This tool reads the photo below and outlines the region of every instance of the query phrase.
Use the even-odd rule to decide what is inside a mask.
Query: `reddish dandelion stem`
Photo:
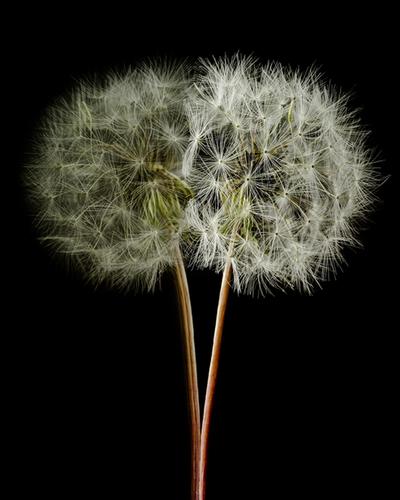
[[[192,500],[198,500],[199,465],[200,455],[200,410],[198,388],[194,334],[191,306],[189,291],[184,264],[182,258],[180,251],[178,250],[177,262],[175,270],[177,289],[180,307],[184,348],[184,356],[186,376],[187,395],[188,399],[190,419],[191,437],[191,496]]]
[[[205,402],[202,424],[201,435],[200,462],[199,480],[198,487],[198,500],[205,500],[206,490],[207,455],[212,411],[213,407],[220,355],[222,340],[223,327],[229,291],[229,283],[232,270],[230,259],[228,259],[224,271],[221,284],[214,336],[211,360],[209,370]]]

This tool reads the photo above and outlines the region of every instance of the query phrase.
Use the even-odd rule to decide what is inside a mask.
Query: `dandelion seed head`
[[[183,210],[192,195],[190,189],[182,177],[182,161],[189,137],[184,105],[187,88],[187,73],[184,65],[156,63],[145,64],[122,75],[111,72],[103,83],[82,83],[68,96],[49,109],[42,125],[36,155],[26,170],[26,182],[42,240],[60,254],[67,256],[80,268],[88,279],[96,283],[103,281],[125,288],[135,286],[151,290],[155,287],[163,271],[174,265]]]
[[[375,192],[382,179],[375,168],[373,157],[366,144],[366,134],[349,105],[349,98],[325,83],[319,73],[313,69],[303,73],[285,68],[278,64],[259,65],[256,60],[238,56],[203,62],[203,69],[195,80],[185,110],[195,117],[196,126],[190,129],[189,147],[185,155],[185,177],[195,193],[186,213],[187,223],[193,247],[190,252],[191,263],[219,271],[228,258],[232,265],[234,290],[245,293],[267,293],[276,288],[301,290],[310,293],[315,285],[332,276],[343,264],[343,247],[359,245],[358,232],[359,223],[370,211],[376,198]]]

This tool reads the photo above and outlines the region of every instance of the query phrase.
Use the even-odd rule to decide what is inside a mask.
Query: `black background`
[[[372,10],[353,13],[339,6],[303,7],[298,12],[289,6],[276,10],[252,4],[222,8],[193,5],[180,8],[150,6],[145,12],[137,6],[97,5],[85,10],[80,4],[29,11],[25,10],[6,18],[11,29],[3,48],[6,52],[3,100],[7,115],[2,190],[6,205],[3,213],[5,258],[4,262],[6,313],[2,331],[7,342],[5,352],[4,399],[9,425],[4,429],[11,443],[8,461],[15,498],[23,491],[51,499],[81,497],[188,499],[188,431],[179,326],[173,284],[166,275],[161,290],[152,295],[119,294],[101,287],[96,291],[60,266],[36,241],[20,184],[20,171],[30,147],[30,138],[44,108],[82,77],[135,63],[146,56],[197,57],[240,51],[304,68],[315,63],[327,77],[343,89],[354,92],[353,106],[360,107],[363,121],[372,131],[370,143],[380,151],[382,173],[392,175],[379,192],[382,201],[362,237],[365,249],[347,254],[348,268],[311,297],[288,293],[259,299],[230,295],[210,445],[208,500],[238,498],[286,498],[294,494],[314,498],[370,495],[384,499],[396,472],[392,455],[398,435],[395,429],[398,365],[395,352],[397,291],[395,188],[398,140],[392,127],[398,119],[399,100],[395,72],[395,33],[390,23],[393,13]],[[211,273],[189,272],[198,354],[200,393],[204,396],[220,277]]]

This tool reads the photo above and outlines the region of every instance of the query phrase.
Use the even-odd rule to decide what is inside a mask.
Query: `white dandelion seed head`
[[[182,160],[188,144],[188,128],[184,105],[188,84],[186,68],[182,65],[153,63],[144,65],[121,75],[112,72],[103,83],[82,83],[67,97],[49,110],[43,122],[35,158],[26,170],[26,182],[42,238],[58,252],[70,257],[83,271],[88,278],[96,283],[105,280],[116,286],[127,287],[134,285],[151,290],[155,287],[162,272],[175,263],[183,210],[192,193],[182,178]]]
[[[228,258],[232,264],[234,289],[241,292],[262,294],[274,288],[294,288],[310,292],[315,285],[333,275],[343,262],[343,247],[358,244],[357,235],[360,220],[368,214],[375,199],[375,191],[381,180],[365,142],[366,136],[355,114],[348,109],[348,98],[324,83],[320,75],[312,69],[305,73],[286,69],[277,63],[262,67],[254,60],[237,55],[231,59],[204,61],[202,70],[195,80],[186,105],[190,136],[184,159],[185,178],[196,194],[188,206],[186,216],[192,245],[189,256],[193,264],[220,270]]]

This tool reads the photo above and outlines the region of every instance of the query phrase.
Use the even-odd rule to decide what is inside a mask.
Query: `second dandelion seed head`
[[[374,199],[374,189],[379,181],[372,164],[371,153],[365,145],[365,134],[353,113],[348,110],[346,97],[325,86],[320,76],[313,70],[303,74],[285,69],[277,64],[262,67],[253,59],[237,56],[216,61],[203,61],[203,70],[194,85],[194,90],[187,103],[188,115],[196,117],[192,125],[190,141],[184,157],[184,172],[196,195],[186,212],[193,246],[190,252],[192,264],[221,270],[229,260],[233,270],[233,286],[237,291],[265,293],[273,287],[296,288],[307,291],[334,272],[342,260],[344,246],[357,244],[357,224],[367,213]]]

